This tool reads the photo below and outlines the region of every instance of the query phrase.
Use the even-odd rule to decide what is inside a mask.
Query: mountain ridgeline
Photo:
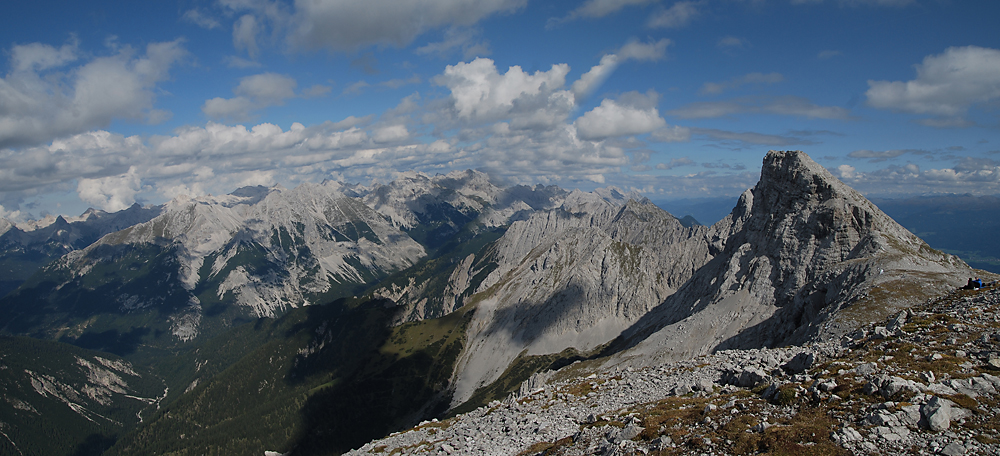
[[[295,454],[337,454],[422,420],[470,409],[504,397],[535,373],[590,358],[607,365],[651,365],[733,348],[769,347],[835,338],[910,303],[941,294],[975,273],[957,257],[933,250],[801,152],[770,152],[764,159],[760,183],[744,193],[730,215],[710,227],[679,220],[642,197],[610,188],[589,193],[542,186],[499,187],[480,172],[468,171],[430,177],[411,172],[386,185],[306,184],[294,189],[253,187],[224,196],[172,200],[151,216],[69,252],[43,267],[0,302],[0,330],[7,334],[52,340],[123,357],[145,380],[166,386],[157,413],[93,432],[108,454],[259,454],[266,450]]]

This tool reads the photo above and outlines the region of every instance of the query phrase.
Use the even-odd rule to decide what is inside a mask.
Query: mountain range
[[[8,223],[1,225],[5,264],[15,264],[31,244],[35,265],[55,256],[0,301],[0,331],[24,343],[40,339],[64,350],[97,350],[126,363],[146,381],[163,385],[156,414],[92,431],[93,453],[121,454],[278,452],[296,454],[337,454],[422,420],[470,410],[508,395],[536,373],[590,359],[608,366],[652,366],[731,349],[748,349],[833,340],[917,302],[952,290],[976,272],[954,255],[935,250],[801,152],[770,151],[764,159],[760,182],[741,196],[729,215],[710,227],[679,220],[640,195],[611,188],[587,193],[548,186],[500,186],[476,170],[431,176],[410,172],[385,185],[361,186],[328,181],[291,188],[246,187],[224,196],[175,199],[159,208],[134,207],[117,214],[94,213],[84,219],[27,231]],[[67,419],[53,415],[55,426]]]

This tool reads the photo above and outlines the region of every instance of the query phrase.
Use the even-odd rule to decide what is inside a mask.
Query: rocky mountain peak
[[[711,228],[709,235],[716,255],[674,294],[623,335],[628,345],[637,344],[624,358],[682,359],[728,348],[759,348],[835,336],[851,330],[857,323],[842,319],[839,311],[847,307],[879,317],[895,311],[892,294],[905,290],[907,298],[930,297],[959,284],[970,268],[957,258],[934,250],[882,212],[858,192],[845,185],[801,151],[770,151],[763,160],[761,179],[754,188],[743,193],[731,215]],[[871,295],[889,295],[889,299],[870,300]]]
[[[0,236],[8,231],[13,227],[14,227],[13,223],[12,223],[6,219],[2,218],[0,218]]]

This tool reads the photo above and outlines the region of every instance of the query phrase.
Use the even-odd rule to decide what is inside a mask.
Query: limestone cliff
[[[711,257],[707,227],[684,227],[676,218],[646,201],[596,198],[590,194],[570,196],[561,209],[533,214],[528,220],[515,222],[490,252],[496,267],[480,286],[481,293],[474,297],[476,311],[467,333],[468,345],[457,367],[454,403],[460,403],[470,397],[475,390],[496,380],[518,356],[558,353],[571,348],[585,353],[612,340],[671,294]]]
[[[861,323],[886,316],[896,308],[894,303],[917,302],[962,284],[970,268],[957,257],[936,251],[887,216],[861,194],[841,182],[801,151],[770,151],[764,159],[760,182],[742,195],[732,214],[712,227],[710,236],[721,251],[682,287],[621,336],[618,347],[633,347],[617,356],[616,360],[641,359],[641,363],[688,358],[722,349],[769,347],[841,335]]]

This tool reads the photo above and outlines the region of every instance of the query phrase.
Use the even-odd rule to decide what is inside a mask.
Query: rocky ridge
[[[889,319],[862,328],[837,340],[782,348],[721,351],[684,361],[638,367],[607,367],[594,362],[580,362],[557,371],[538,374],[522,384],[519,392],[471,412],[441,421],[433,420],[368,444],[348,454],[393,454],[572,455],[595,454],[752,454],[775,451],[833,454],[998,454],[1000,446],[1000,288],[958,292],[914,306]]]
[[[935,251],[801,151],[771,151],[764,157],[760,183],[743,194],[730,216],[710,227],[685,227],[675,217],[649,204],[634,202],[619,206],[592,199],[556,210],[536,213],[526,220],[515,222],[490,251],[495,266],[472,297],[477,310],[467,332],[468,344],[456,368],[454,406],[461,403],[498,378],[520,357],[557,354],[570,349],[584,354],[610,343],[602,351],[614,355],[605,361],[610,365],[636,366],[682,360],[724,349],[771,347],[838,336],[909,302],[892,303],[896,294],[886,290],[904,289],[906,297],[928,298],[963,283],[970,267],[954,256]],[[875,313],[855,322],[841,315],[846,307]]]
[[[856,327],[911,303],[937,295],[963,284],[971,269],[957,257],[931,249],[924,242],[891,219],[858,192],[844,184],[801,151],[771,151],[764,158],[760,183],[743,194],[731,215],[711,227],[711,248],[717,253],[678,290],[624,334],[615,344],[629,348],[613,361],[629,364],[683,359],[724,349],[771,347],[819,339],[834,339]],[[874,315],[853,322],[841,317],[843,308],[869,309]]]
[[[29,287],[5,299],[18,309],[10,315],[31,315],[38,299],[47,301],[57,319],[65,319],[66,312],[59,303],[78,302],[99,307],[85,312],[109,314],[113,318],[154,308],[165,315],[170,333],[180,342],[196,339],[206,329],[206,314],[218,316],[223,327],[246,318],[275,317],[290,309],[360,292],[394,272],[405,270],[444,247],[462,231],[467,239],[483,229],[496,229],[535,211],[559,206],[568,193],[555,187],[497,187],[483,173],[469,171],[432,176],[409,172],[393,182],[366,187],[329,181],[321,184],[303,184],[291,190],[280,187],[247,187],[223,196],[179,197],[152,212],[138,207],[114,215],[119,219],[136,211],[150,215],[144,219],[129,216],[132,223],[76,249],[46,266]],[[445,315],[458,306],[454,305],[436,312],[408,312],[416,319]],[[401,306],[417,306],[404,300],[404,293],[397,293]],[[8,226],[4,240],[21,232]],[[61,218],[38,232],[59,228]],[[73,327],[80,322],[67,320],[56,325]],[[5,320],[7,329],[19,326]],[[95,211],[88,219],[101,219]]]
[[[50,217],[33,223],[16,224],[4,219],[0,219],[0,270],[3,276],[0,280],[0,297],[15,289],[37,269],[67,253],[86,247],[105,235],[151,219],[160,214],[162,207],[158,206],[142,207],[136,204],[120,212],[110,213],[90,208],[79,217]]]
[[[571,349],[586,353],[612,340],[670,295],[710,258],[706,227],[685,227],[674,217],[648,202],[588,200],[571,195],[559,210],[536,213],[526,220],[513,223],[505,235],[492,246],[489,253],[494,268],[478,287],[482,293],[475,298],[476,311],[467,334],[468,344],[457,367],[454,404],[460,404],[469,398],[475,390],[496,380],[518,356],[545,355]]]

